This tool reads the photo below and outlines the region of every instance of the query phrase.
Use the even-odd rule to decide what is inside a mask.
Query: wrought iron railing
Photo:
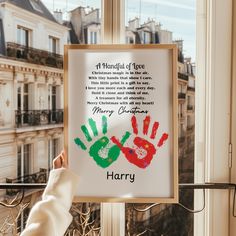
[[[194,92],[195,91],[195,87],[192,87],[188,86],[187,89],[189,91],[193,91]]]
[[[196,126],[192,125],[191,126],[187,126],[187,131],[194,131],[194,127]]]
[[[30,63],[42,65],[53,67],[61,69],[63,68],[63,56],[58,54],[30,47],[11,42],[7,42],[6,49],[7,57],[9,57],[13,59],[22,60],[27,62]]]
[[[188,75],[184,74],[180,72],[178,72],[178,78],[183,80],[188,81]]]
[[[15,123],[17,128],[24,126],[37,126],[51,124],[62,124],[63,122],[63,109],[58,109],[56,110],[16,110],[15,113]]]
[[[194,109],[193,105],[188,105],[187,108],[188,111],[193,111]]]
[[[0,221],[0,235],[7,235],[18,236],[23,229],[24,228],[26,219],[22,222],[22,216],[25,217],[25,211],[29,212],[32,206],[41,198],[42,190],[46,187],[46,183],[42,184],[36,183],[9,183],[1,184],[0,182],[0,189],[4,189],[8,190],[14,188],[16,188],[18,191],[17,195],[14,195],[3,201],[1,199],[0,204],[1,210],[5,208],[5,215],[8,214],[4,221]],[[67,236],[86,235],[90,235],[97,236],[101,235],[100,214],[100,203],[79,203],[77,202],[72,204],[70,211],[71,215],[73,216],[73,220],[64,235]],[[35,190],[30,194],[26,196],[25,193],[26,190]]]
[[[184,93],[180,93],[182,92],[178,93],[178,98],[181,99],[185,99],[186,98],[186,94]]]
[[[205,198],[205,189],[214,189],[216,190],[227,189],[234,191],[233,195],[232,212],[233,217],[236,217],[235,208],[236,184],[232,183],[204,183],[196,184],[190,183],[184,184],[179,184],[180,196],[180,202],[172,206],[180,207],[188,213],[198,213],[204,210],[206,205]],[[156,233],[156,221],[152,220],[154,213],[160,222],[161,228],[164,224],[163,221],[165,222],[170,221],[169,223],[173,223],[173,220],[169,221],[170,217],[163,217],[159,219],[159,211],[162,215],[164,208],[168,210],[171,206],[166,206],[164,207],[158,203],[150,204],[143,207],[139,207],[140,204],[129,204],[130,207],[126,209],[131,217],[130,219],[127,217],[126,225],[127,235],[149,235],[148,232]],[[74,218],[65,235],[67,236],[84,235],[100,235],[101,228],[100,219],[100,208],[99,204],[89,203],[74,203],[71,208],[71,213]],[[21,215],[28,206],[32,203],[32,199],[36,200],[35,195],[30,195],[31,199],[27,199],[21,198],[21,202],[16,198],[6,205],[6,202],[0,202],[0,205],[4,206],[9,210],[9,214],[1,224],[0,227],[0,235],[19,235],[15,233],[16,231],[17,223]],[[184,194],[181,198],[181,192],[195,189],[203,190],[203,201],[201,209],[190,209],[189,204],[185,205],[182,203],[189,199]],[[135,212],[145,215],[140,219],[151,221],[151,225],[155,228],[150,228],[148,224],[142,228],[134,227],[136,233],[132,232],[130,220],[134,220]],[[22,190],[27,189],[41,189],[45,188],[46,184],[16,184],[18,189]],[[170,212],[175,219],[182,221],[183,217],[175,210],[171,209],[166,213]],[[14,184],[0,184],[0,189],[7,189],[12,188]],[[145,213],[149,213],[151,210],[150,219],[147,219]],[[155,208],[160,207],[160,209],[155,210]]]
[[[47,181],[47,173],[48,173],[47,169],[40,168],[40,170],[39,172],[28,175],[22,176],[19,177],[14,179],[8,178],[6,179],[6,183],[9,184],[27,183],[46,183]],[[10,196],[12,196],[16,194],[20,190],[12,189],[6,189],[6,194]]]

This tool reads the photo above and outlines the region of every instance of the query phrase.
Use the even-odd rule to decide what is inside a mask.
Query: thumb
[[[111,139],[111,141],[121,149],[123,148],[123,146],[118,139],[114,136],[112,136]]]
[[[120,142],[115,136],[113,136],[111,137],[111,141],[119,147],[120,149],[123,148],[124,143],[126,142],[129,137],[130,137],[131,133],[127,132],[122,136],[122,138]]]

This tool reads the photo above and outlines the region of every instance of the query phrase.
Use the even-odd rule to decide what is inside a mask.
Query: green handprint
[[[98,165],[103,168],[106,168],[116,161],[120,154],[120,148],[116,145],[109,146],[113,144],[107,136],[105,136],[107,132],[107,120],[106,116],[102,116],[102,133],[105,135],[99,139],[90,147],[89,151],[89,155],[94,159],[97,164]],[[88,121],[90,127],[93,133],[94,137],[98,136],[98,132],[96,123],[91,117]],[[88,129],[85,125],[81,125],[81,129],[87,141],[90,142],[92,141],[92,137],[91,137]],[[74,141],[82,150],[87,150],[86,146],[80,138],[75,138]],[[127,133],[121,138],[121,143],[124,144],[131,134]],[[101,157],[101,152],[106,149],[108,150],[107,155],[105,158]]]

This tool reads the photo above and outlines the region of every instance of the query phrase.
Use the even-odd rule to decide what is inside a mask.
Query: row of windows
[[[17,29],[17,43],[24,46],[28,47],[32,47],[33,45],[32,41],[33,37],[33,30],[31,30],[21,26],[18,26]],[[61,52],[59,50],[60,40],[58,38],[51,36],[49,36],[49,47],[48,47],[50,52],[59,54],[57,53]]]
[[[18,145],[17,150],[17,178],[22,178],[22,182],[24,182],[24,176],[27,176],[33,174],[33,144],[21,144],[23,145]],[[54,158],[58,155],[59,151],[59,139],[53,139],[48,141],[48,159],[47,168],[49,171],[52,167],[52,162]]]
[[[26,84],[18,84],[17,91],[17,109],[26,111],[30,110],[30,106],[29,104],[30,100],[30,96],[32,93],[32,85],[34,84],[28,84],[24,83]],[[48,89],[48,107],[53,110],[56,110],[57,108],[56,102],[57,98],[57,91],[56,87],[58,86],[49,86]],[[40,98],[39,99],[39,103],[42,102]]]

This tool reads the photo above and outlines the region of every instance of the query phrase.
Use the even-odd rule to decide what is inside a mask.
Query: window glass
[[[54,158],[58,155],[61,150],[60,149],[60,139],[56,138],[48,140],[48,168],[50,171],[53,167],[53,162]]]
[[[63,16],[64,21],[65,19],[64,25],[69,27],[68,43],[73,44],[97,44],[101,43],[101,0],[74,1],[66,1],[54,0],[53,2],[43,1],[48,6],[51,11],[58,9],[61,9]],[[74,203],[71,209],[71,213],[74,217],[74,220],[68,229],[66,235],[79,235],[82,233],[85,235],[100,235],[100,204],[96,203]],[[48,96],[48,102],[51,103],[51,110],[56,109],[56,86],[51,86],[51,96]],[[54,158],[56,154],[56,138],[51,143],[52,156],[50,157]],[[51,41],[50,48],[53,48],[53,42]],[[50,145],[48,141],[48,148]],[[50,50],[52,52],[56,52],[54,51]]]
[[[23,158],[24,170],[24,176],[30,175],[31,173],[31,163],[32,157],[31,144],[27,144],[25,145],[24,146],[24,154]]]
[[[194,183],[194,122],[195,90],[195,45],[196,38],[195,34],[196,14],[195,0],[188,1],[182,0],[155,1],[149,0],[126,0],[125,7],[126,16],[125,27],[125,31],[126,43],[146,44],[173,43],[177,44],[178,50],[178,78],[176,78],[178,82],[178,120],[179,142],[179,183]],[[126,235],[156,235],[157,231],[159,235],[193,235],[193,215],[178,206],[174,205],[161,204],[150,208],[148,204],[126,204]],[[180,202],[189,208],[193,208],[193,200],[194,195],[193,191],[185,190],[180,193]]]
[[[16,85],[18,86],[17,89],[17,109],[20,110],[21,110],[21,84]]]
[[[32,144],[26,144],[24,145],[18,145],[17,150],[17,175],[19,179],[20,177],[22,182],[23,181],[24,183],[27,178],[24,178],[31,174],[31,165],[32,161],[31,161],[33,157],[31,156],[32,154]],[[22,151],[23,149],[23,153]]]
[[[37,0],[36,1],[34,0],[30,0],[30,3],[34,10],[39,11],[37,12],[43,13],[43,10],[42,10],[40,5],[39,4]]]
[[[59,51],[59,39],[51,36],[49,36],[49,51],[53,53],[57,53],[58,55]]]
[[[21,177],[22,175],[22,163],[21,165],[22,162],[21,161],[22,157],[21,159],[22,153],[21,145],[20,144],[17,148],[17,177]]]
[[[30,46],[30,30],[27,29],[23,27],[19,26],[17,28],[17,43],[27,47]]]
[[[58,151],[59,147],[59,139],[53,139],[52,142],[52,154],[53,160],[59,153],[59,149]]]

